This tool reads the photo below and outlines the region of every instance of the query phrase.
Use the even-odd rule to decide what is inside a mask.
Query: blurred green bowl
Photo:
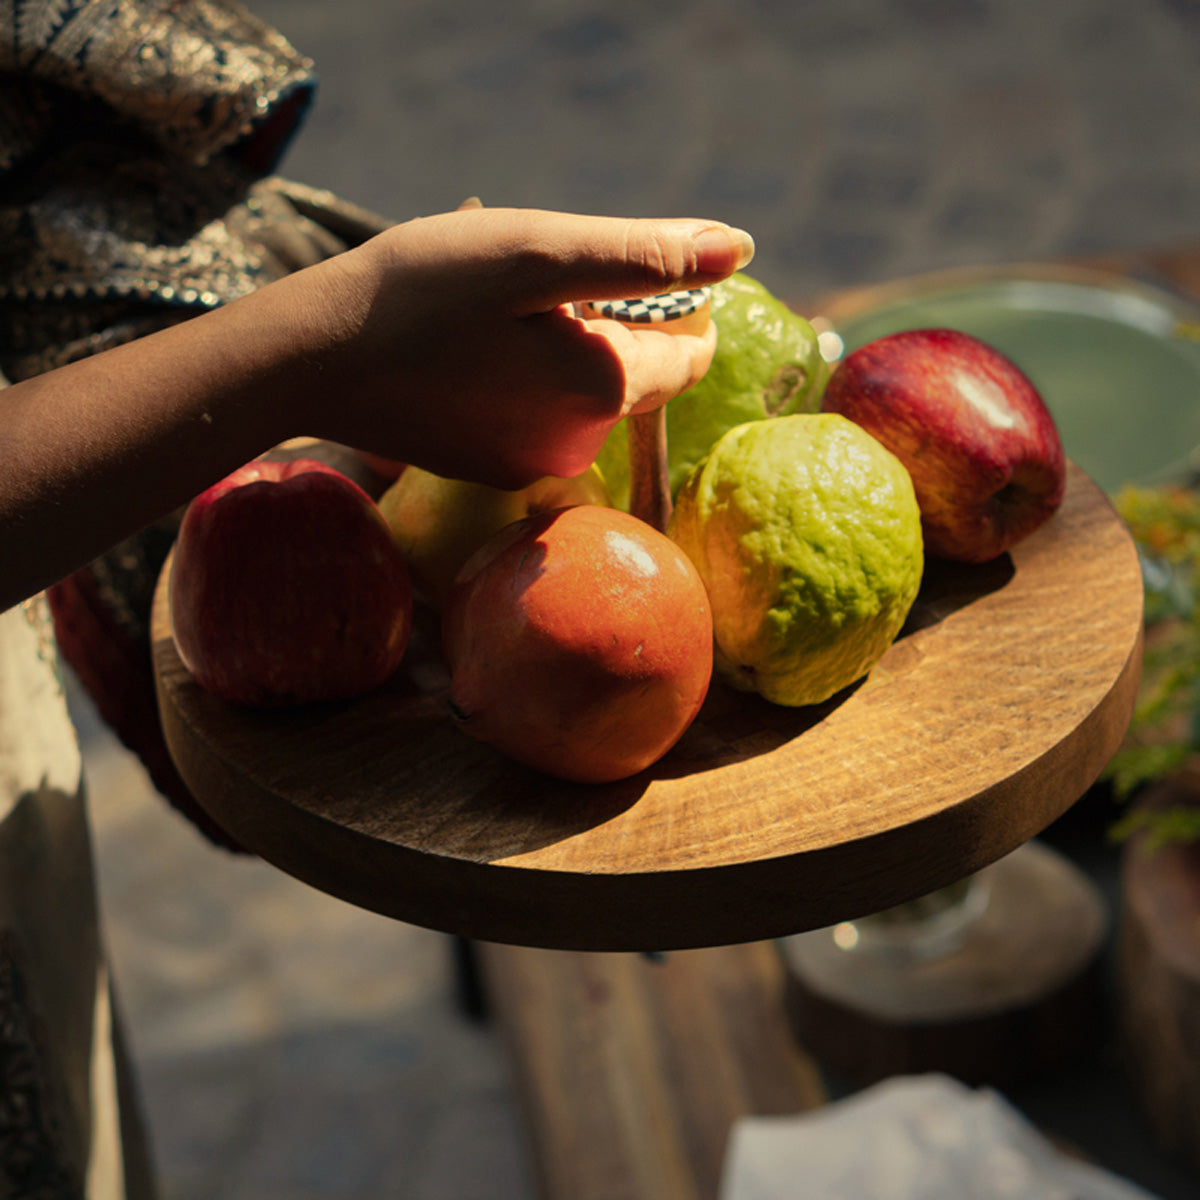
[[[1153,486],[1184,480],[1200,470],[1200,311],[1166,292],[1101,273],[1021,267],[947,273],[858,293],[853,312],[830,312],[829,319],[848,352],[876,338],[901,330],[942,326],[972,334],[1004,353],[1020,366],[1039,389],[1059,427],[1068,456],[1110,494],[1126,483]]]

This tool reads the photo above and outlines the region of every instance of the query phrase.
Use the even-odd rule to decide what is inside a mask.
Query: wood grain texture
[[[1063,507],[1043,528],[993,564],[977,568],[931,562],[908,626],[865,681],[816,709],[784,709],[715,684],[699,718],[673,751],[651,769],[623,782],[599,786],[563,784],[510,762],[455,730],[446,714],[446,680],[432,628],[420,628],[401,670],[386,687],[353,703],[282,713],[239,711],[202,692],[187,675],[170,638],[166,570],[154,606],[154,652],[164,733],[182,775],[213,817],[251,850],[311,885],[387,916],[483,940],[583,950],[672,949],[758,940],[790,934],[873,912],[951,883],[1006,854],[1052,822],[1091,785],[1116,749],[1129,720],[1140,673],[1142,584],[1135,548],[1104,494],[1073,467]]]
[[[1123,853],[1121,930],[1118,961],[1118,993],[1125,1062],[1135,1094],[1160,1145],[1200,1168],[1200,844],[1181,844],[1150,848],[1144,834],[1133,838]],[[1149,789],[1140,803],[1149,806],[1200,806],[1200,774],[1194,763],[1190,769]]]
[[[627,422],[629,445],[630,491],[629,512],[660,532],[665,532],[671,518],[673,503],[670,490],[667,445],[666,408],[662,407],[650,413],[630,415]]]
[[[755,944],[674,953],[657,963],[635,955],[583,954],[490,944],[480,947],[488,989],[512,1064],[544,1197],[567,1200],[716,1200],[730,1127],[742,1115],[794,1114],[821,1106],[826,1098],[817,1068],[792,1038],[784,1017],[782,966],[771,944]]]

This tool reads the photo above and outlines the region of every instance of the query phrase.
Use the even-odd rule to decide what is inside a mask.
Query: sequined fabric
[[[105,4],[79,0],[0,0],[0,370],[13,381],[224,303],[377,231],[386,223],[323,192],[269,176],[308,105],[317,82],[312,62],[251,14],[226,0],[157,3],[134,0]]]

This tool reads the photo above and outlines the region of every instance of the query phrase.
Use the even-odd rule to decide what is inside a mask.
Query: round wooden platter
[[[156,596],[153,637],[161,714],[170,751],[197,799],[245,846],[293,876],[346,901],[404,921],[482,940],[578,950],[660,950],[726,944],[787,935],[868,914],[944,886],[1003,856],[1043,829],[1089,788],[1118,746],[1132,712],[1141,662],[1142,584],[1135,547],[1104,494],[1073,466],[1063,507],[1040,531],[990,565],[971,567],[930,561],[907,627],[865,680],[816,709],[786,709],[714,683],[702,713],[677,746],[653,768],[615,785],[568,785],[515,764],[456,730],[446,711],[447,681],[431,617],[421,620],[401,670],[385,688],[353,702],[286,712],[249,711],[229,706],[198,688],[182,665],[169,633],[169,562]]]

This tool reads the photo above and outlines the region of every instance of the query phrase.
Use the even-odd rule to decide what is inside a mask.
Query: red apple
[[[1013,362],[979,339],[948,329],[920,329],[879,338],[850,353],[832,374],[822,402],[823,410],[843,414],[870,432],[902,461],[911,474],[921,512],[927,553],[944,558],[977,563],[993,559],[1041,526],[1059,508],[1065,489],[1066,461],[1058,430],[1038,391]]]
[[[443,644],[452,675],[451,708],[464,731],[516,760],[560,778],[584,782],[606,782],[633,775],[659,759],[677,742],[701,708],[712,674],[712,621],[706,590],[690,560],[666,536],[622,511],[583,504],[525,518],[494,534],[462,567],[443,614]]]
[[[412,593],[406,565],[377,506],[361,488],[336,470],[312,459],[299,459],[288,462],[255,461],[236,471],[194,499],[185,513],[173,554],[170,582],[170,609],[174,638],[184,664],[202,686],[224,699],[248,706],[277,707],[354,697],[377,687],[396,670],[406,647],[412,624]]]

